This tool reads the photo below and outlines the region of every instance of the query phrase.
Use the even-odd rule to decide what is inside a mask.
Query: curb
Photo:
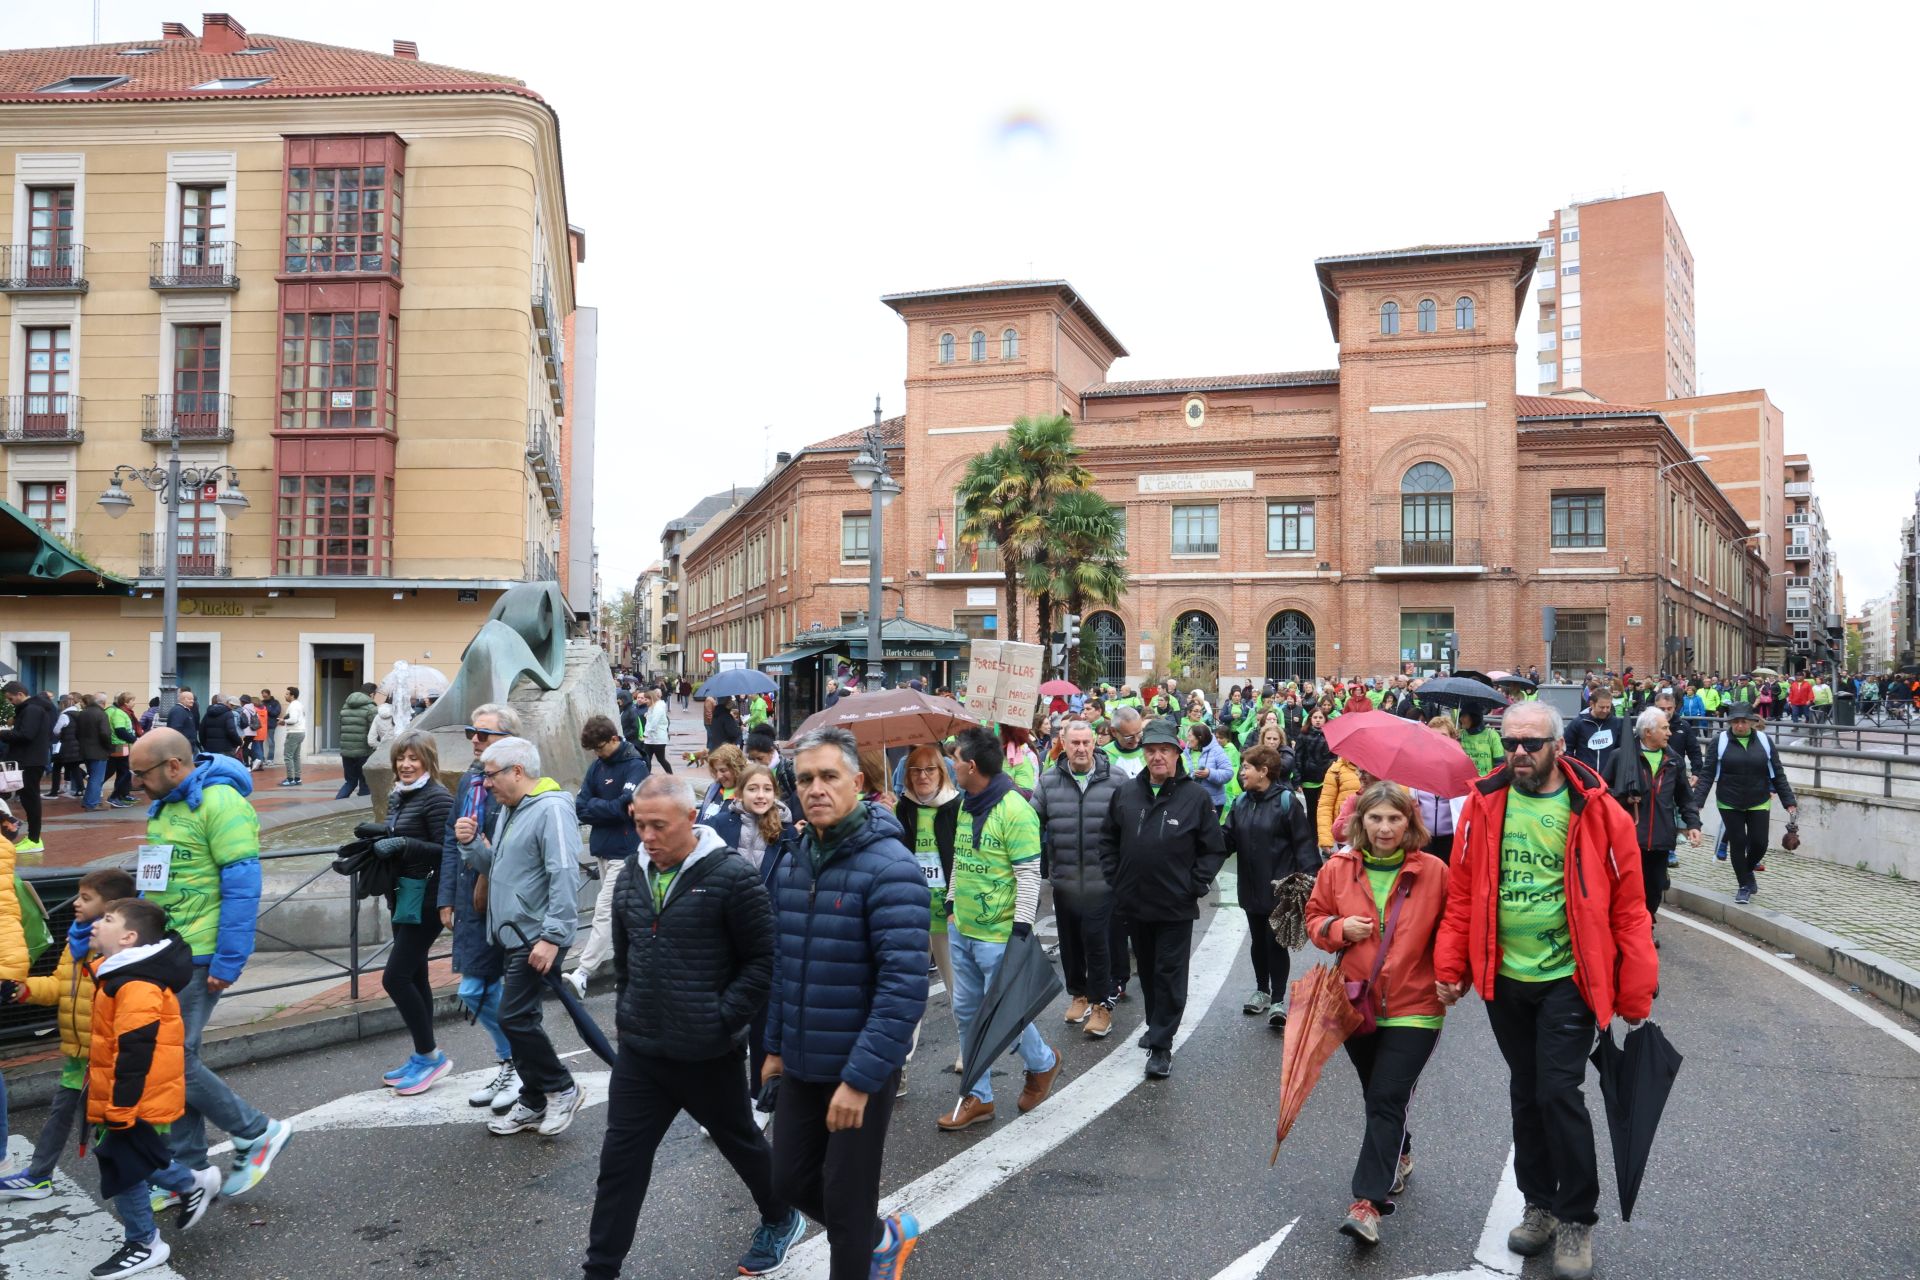
[[[1910,1016],[1920,1017],[1920,971],[1784,913],[1759,907],[1737,905],[1729,894],[1674,884],[1666,891],[1665,902],[1689,913],[1731,926],[1782,951],[1790,952],[1812,967],[1851,984]]]

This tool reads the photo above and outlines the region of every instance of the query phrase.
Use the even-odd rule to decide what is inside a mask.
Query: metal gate
[[[1314,625],[1310,618],[1298,611],[1286,610],[1275,615],[1268,624],[1266,634],[1266,675],[1268,679],[1278,681],[1309,681],[1316,673],[1316,641]]]

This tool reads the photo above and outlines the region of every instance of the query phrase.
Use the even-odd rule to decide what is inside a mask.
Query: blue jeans
[[[86,782],[83,802],[84,808],[91,809],[100,806],[107,769],[107,761],[104,759],[85,762]]]
[[[152,1212],[148,1184],[182,1195],[194,1188],[193,1173],[176,1160],[166,1167],[155,1171],[146,1182],[134,1186],[114,1197],[114,1205],[123,1223],[126,1241],[144,1243],[153,1238],[157,1230]]]
[[[952,995],[952,1008],[959,1026],[964,1049],[976,1013],[1006,950],[1006,944],[977,940],[965,936],[949,921],[950,950],[955,986]],[[1035,1025],[1029,1022],[1022,1031],[1017,1043],[1026,1071],[1037,1073],[1052,1069],[1058,1063],[1057,1055],[1046,1043]],[[971,1095],[987,1104],[993,1101],[990,1071],[982,1075]]]
[[[268,1117],[232,1091],[200,1058],[199,1051],[203,1033],[219,997],[207,988],[208,967],[196,963],[189,982],[178,994],[185,1039],[186,1112],[171,1125],[170,1138],[176,1161],[192,1169],[207,1167],[206,1121],[210,1120],[239,1143],[251,1143],[265,1133],[269,1123]]]
[[[459,997],[470,1012],[474,1013],[475,1021],[488,1032],[493,1042],[497,1059],[504,1060],[513,1058],[512,1048],[499,1024],[499,1011],[504,983],[499,979],[490,980],[476,977],[463,977],[458,990]]]

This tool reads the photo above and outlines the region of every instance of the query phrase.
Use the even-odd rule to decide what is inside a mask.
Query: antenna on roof
[[[874,424],[876,428],[880,427],[882,420],[881,396],[876,393],[874,412]]]
[[[101,33],[101,0],[93,0],[92,11],[92,43],[100,43]]]

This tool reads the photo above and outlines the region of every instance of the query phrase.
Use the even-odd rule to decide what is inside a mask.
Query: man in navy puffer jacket
[[[763,1078],[782,1076],[773,1132],[775,1193],[827,1228],[833,1280],[898,1276],[919,1231],[911,1213],[877,1218],[882,1152],[898,1079],[928,997],[929,940],[926,882],[915,857],[901,841],[902,828],[888,811],[860,800],[860,761],[854,737],[843,729],[825,729],[801,737],[794,754],[797,791],[807,826],[806,836],[786,850],[769,876],[777,933],[774,979],[767,1014]]]

